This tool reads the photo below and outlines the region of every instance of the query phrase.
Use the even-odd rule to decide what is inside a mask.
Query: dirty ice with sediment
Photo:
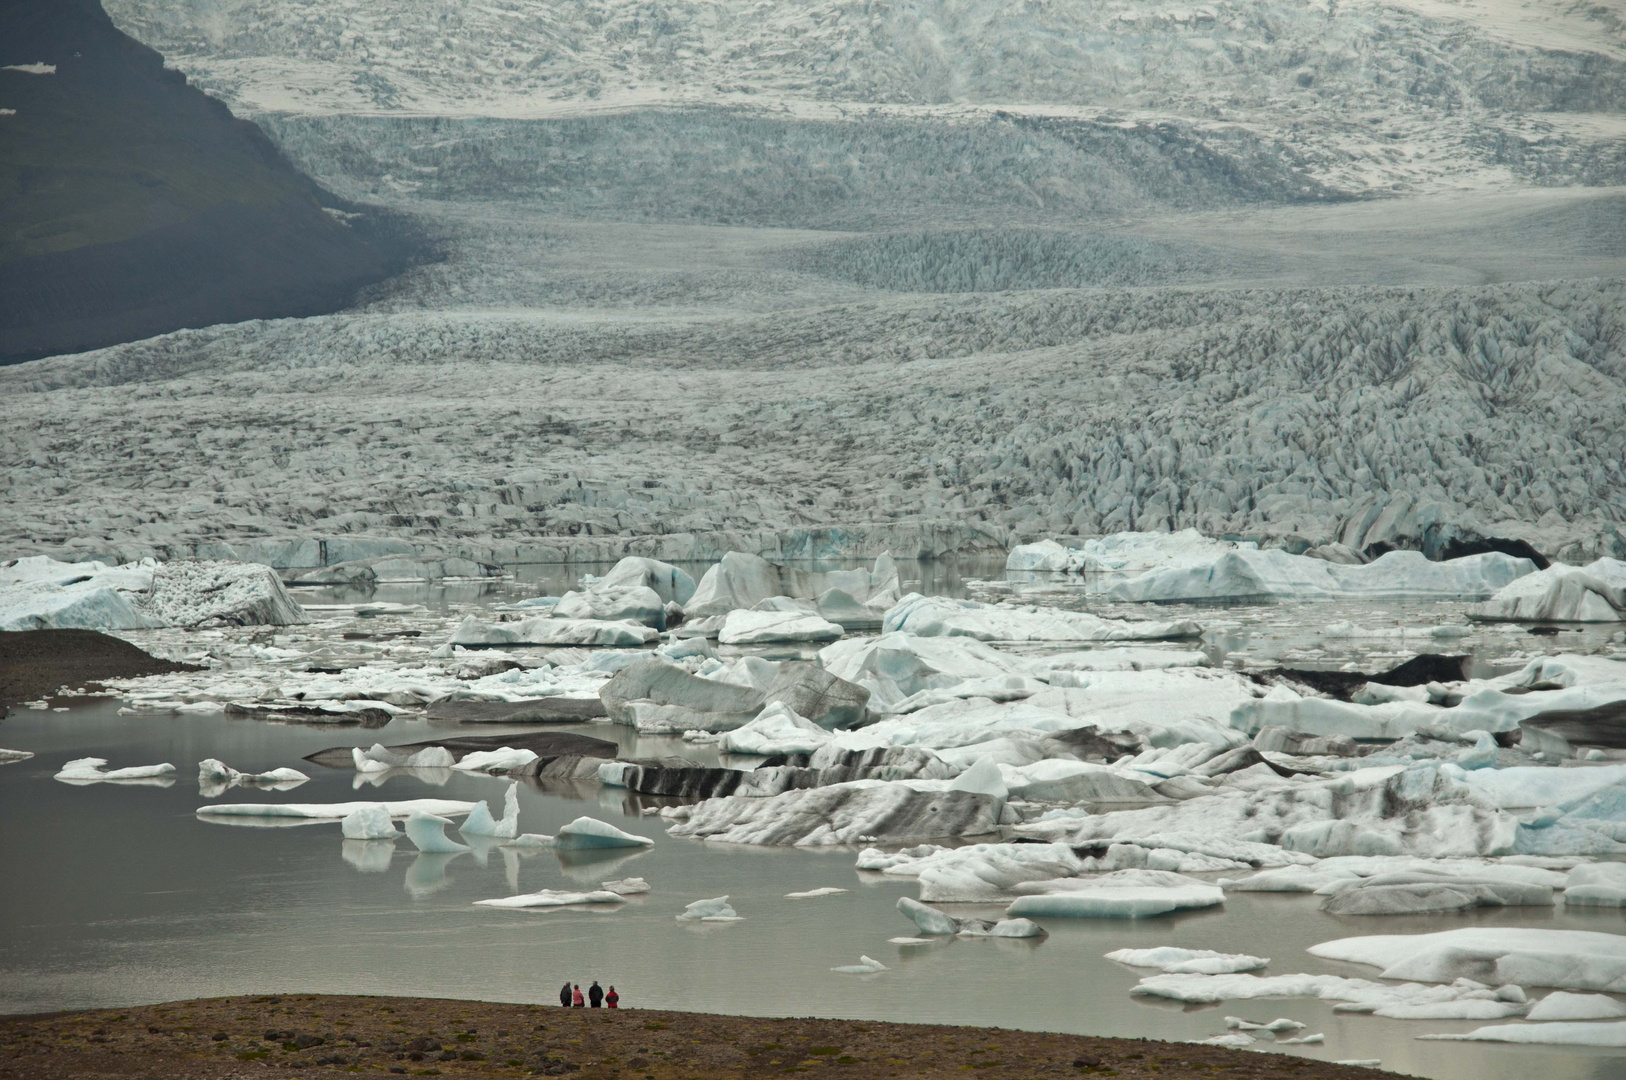
[[[446,930],[474,917],[490,936],[559,925],[658,984],[665,957],[701,944],[739,1011],[863,1008],[895,1019],[972,1021],[953,988],[983,980],[1036,1010],[1000,1021],[1205,1041],[1448,1078],[1595,1077],[1626,1066],[1626,934],[1626,435],[1625,13],[1617,3],[1541,7],[1502,0],[1225,0],[1215,4],[737,3],[447,6],[108,1],[117,24],[263,129],[293,162],[365,212],[412,223],[436,254],[335,315],[207,327],[0,370],[0,630],[95,628],[197,669],[108,683],[117,716],[76,687],[22,706],[0,796],[48,788],[51,805],[134,810],[191,793],[153,836],[201,834],[393,890],[368,916]],[[416,977],[423,992],[491,993],[474,942]],[[320,977],[345,988],[375,961],[352,934]],[[1063,1016],[1032,1000],[1033,977],[1097,996]],[[39,996],[42,962],[24,941],[0,953]],[[345,901],[291,884],[295,910]]]

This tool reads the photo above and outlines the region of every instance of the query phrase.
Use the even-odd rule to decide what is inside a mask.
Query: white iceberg
[[[719,643],[725,645],[748,645],[782,643],[824,643],[837,640],[844,635],[844,628],[811,612],[794,610],[732,610],[725,617],[718,635]]]
[[[1306,1024],[1287,1018],[1279,1018],[1268,1023],[1260,1023],[1252,1022],[1240,1017],[1227,1016],[1223,1019],[1228,1029],[1244,1031],[1265,1031],[1275,1034],[1287,1031],[1295,1031],[1305,1029]],[[1126,952],[1132,950],[1120,950]]]
[[[654,840],[631,834],[598,819],[582,816],[561,827],[554,840],[554,846],[563,850],[583,850],[611,848],[653,846]]]
[[[687,572],[671,564],[651,558],[628,556],[618,561],[613,568],[596,583],[596,587],[605,589],[619,587],[639,586],[653,590],[661,602],[688,605],[695,592],[696,582]]]
[[[624,903],[625,897],[611,890],[572,891],[540,890],[534,893],[475,901],[476,905],[504,908],[548,908],[589,904]]]
[[[1626,907],[1626,863],[1598,863],[1575,867],[1570,873],[1564,887],[1563,898],[1567,905],[1602,907]]]
[[[1025,893],[1008,906],[1007,916],[1020,916],[1084,918],[1148,918],[1184,910],[1222,905],[1225,901],[1223,891],[1219,887],[1173,872],[1149,870],[1122,870],[1094,877],[1031,882],[1016,886],[1014,891]]]
[[[658,639],[659,631],[637,622],[555,618],[540,616],[508,622],[486,622],[470,614],[455,629],[448,643],[455,646],[535,645],[558,646],[635,647],[645,645]]]
[[[1105,959],[1133,967],[1154,968],[1170,973],[1219,974],[1253,971],[1265,968],[1269,963],[1269,959],[1250,955],[1223,953],[1210,950],[1196,950],[1170,946],[1143,949],[1121,949],[1105,954]]]
[[[495,750],[473,751],[466,754],[450,767],[454,769],[467,772],[486,772],[493,773],[508,772],[525,767],[538,759],[539,755],[532,750],[503,747]]]
[[[0,748],[0,764],[6,764],[18,762],[32,758],[35,754],[32,752],[6,749]]]
[[[436,746],[426,747],[409,754],[404,754],[390,750],[381,744],[375,743],[370,749],[352,748],[352,760],[357,771],[362,773],[381,772],[396,768],[450,768],[456,763],[455,756],[444,747]]]
[[[640,877],[629,877],[623,879],[601,882],[601,889],[624,896],[650,893],[651,887],[645,879]]]
[[[822,887],[813,889],[784,894],[786,899],[807,899],[847,893],[848,889],[837,887]]]
[[[725,922],[742,921],[740,917],[729,903],[729,897],[725,895],[719,897],[695,901],[687,905],[682,913],[675,917],[680,920],[716,922]]]
[[[898,570],[889,555],[879,556],[872,569],[816,572],[775,564],[754,555],[731,550],[703,575],[690,600],[683,605],[688,619],[726,615],[737,609],[750,609],[771,598],[780,597],[813,601],[820,614],[830,619],[839,614],[853,626],[878,625],[883,612],[898,600]]]
[[[1437,1018],[1440,1013],[1470,1019],[1487,1017],[1461,1014],[1481,1013],[1496,1017],[1520,1015],[1526,1007],[1517,987],[1494,987],[1464,978],[1440,986],[1414,982],[1382,983],[1333,975],[1301,974],[1262,976],[1246,973],[1228,974],[1159,974],[1142,979],[1130,992],[1135,995],[1157,997],[1193,1004],[1211,1004],[1223,1001],[1268,998],[1313,998],[1338,1002],[1337,1011],[1368,1013],[1394,1018]],[[1402,1016],[1408,1012],[1422,1012],[1430,1016]]]
[[[1201,636],[1201,625],[1191,620],[1155,621],[1130,621],[1106,619],[1091,614],[1058,609],[1001,605],[910,593],[887,612],[882,627],[884,633],[902,632],[924,637],[967,637],[982,641],[1113,641],[1178,639]]]
[[[1471,1041],[1537,1045],[1577,1045],[1607,1047],[1626,1047],[1626,1021],[1609,1023],[1557,1022],[1537,1024],[1511,1024],[1482,1027],[1462,1034],[1434,1034],[1417,1036],[1421,1039],[1440,1041]]]
[[[832,740],[831,732],[800,716],[782,702],[773,702],[768,705],[751,721],[743,727],[723,733],[717,747],[723,753],[748,754],[756,755],[810,754]]]
[[[104,767],[108,764],[107,758],[87,757],[67,761],[55,775],[56,780],[71,782],[92,782],[154,779],[174,776],[176,772],[174,765],[169,763],[144,766],[135,766],[109,770]]]
[[[581,620],[637,623],[656,630],[666,629],[665,602],[655,590],[643,585],[613,586],[599,582],[587,590],[566,592],[552,608],[551,617],[560,620]]]
[[[1106,587],[1103,594],[1116,601],[1168,601],[1309,598],[1486,598],[1513,581],[1536,570],[1530,560],[1494,552],[1439,562],[1430,561],[1420,552],[1396,549],[1364,565],[1344,565],[1306,556],[1296,556],[1279,549],[1255,550],[1238,548],[1203,562],[1170,565]]]
[[[1601,558],[1584,567],[1557,564],[1518,579],[1499,590],[1488,600],[1470,609],[1470,618],[1487,621],[1612,623],[1626,621],[1626,562],[1609,558]]]
[[[459,831],[467,835],[489,836],[501,839],[515,839],[518,835],[518,820],[519,812],[517,783],[511,783],[505,794],[505,808],[503,817],[499,820],[493,817],[485,800],[476,803],[461,825]]]
[[[293,768],[282,767],[262,773],[248,774],[227,766],[219,760],[211,758],[198,762],[200,782],[211,782],[238,785],[280,785],[293,786],[310,780],[309,776]]]
[[[866,955],[861,955],[859,964],[840,966],[830,969],[834,972],[848,974],[872,974],[889,970],[886,966]]]
[[[290,819],[296,821],[341,821],[359,808],[381,806],[393,819],[404,819],[415,813],[436,816],[462,816],[471,812],[474,803],[440,799],[418,799],[386,802],[353,802],[308,804],[288,803],[269,804],[249,803],[210,804],[197,809],[196,814],[212,817],[229,817],[255,819]]]
[[[427,854],[444,854],[471,850],[468,846],[446,837],[444,831],[446,826],[453,824],[449,819],[428,813],[414,812],[406,817],[404,828],[407,836],[420,852]]]
[[[302,608],[291,598],[273,570],[261,564],[211,561],[162,563],[149,559],[114,567],[99,562],[65,563],[39,556],[0,563],[0,631],[58,628],[120,630],[212,624],[243,625],[296,625],[311,621]]]
[[[1011,890],[1021,883],[1077,876],[1087,865],[1067,844],[1020,843],[973,844],[957,848],[940,848],[914,856],[899,852],[885,858],[884,865],[870,856],[874,848],[860,854],[859,868],[879,869],[888,876],[916,878],[919,883],[921,900],[933,902],[985,902],[1009,898]]]
[[[1575,1021],[1626,1018],[1626,1005],[1615,999],[1601,994],[1579,994],[1559,990],[1554,991],[1532,1005],[1525,1018],[1531,1021]]]
[[[363,804],[346,815],[341,822],[341,831],[345,839],[364,841],[394,839],[401,835],[395,827],[392,817],[381,804]]]
[[[1626,936],[1588,931],[1499,927],[1471,927],[1429,934],[1353,937],[1317,944],[1308,950],[1312,955],[1379,967],[1382,978],[1423,982],[1445,983],[1464,977],[1507,983],[1615,993],[1626,992]]]

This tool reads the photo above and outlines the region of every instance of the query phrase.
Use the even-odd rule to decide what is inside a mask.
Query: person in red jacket
[[[605,1004],[608,1008],[613,1009],[618,1008],[619,996],[612,983],[605,998]]]
[[[573,1007],[585,1007],[585,1001],[584,996],[579,984],[575,984],[573,988],[572,1003]]]

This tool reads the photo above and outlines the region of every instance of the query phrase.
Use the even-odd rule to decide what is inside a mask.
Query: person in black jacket
[[[567,1007],[571,1006],[571,983],[567,981],[560,990],[559,999],[561,1005]]]
[[[605,993],[596,980],[591,985],[588,992],[591,1007],[596,1008],[601,1007],[602,1001]]]

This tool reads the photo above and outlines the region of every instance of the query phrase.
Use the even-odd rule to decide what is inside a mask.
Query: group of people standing
[[[618,1008],[619,996],[615,988],[612,984],[606,993],[595,980],[588,989],[585,996],[579,984],[565,983],[559,994],[560,1005],[568,1007],[582,1007],[587,1004],[596,1009],[603,1006],[613,1009]]]

